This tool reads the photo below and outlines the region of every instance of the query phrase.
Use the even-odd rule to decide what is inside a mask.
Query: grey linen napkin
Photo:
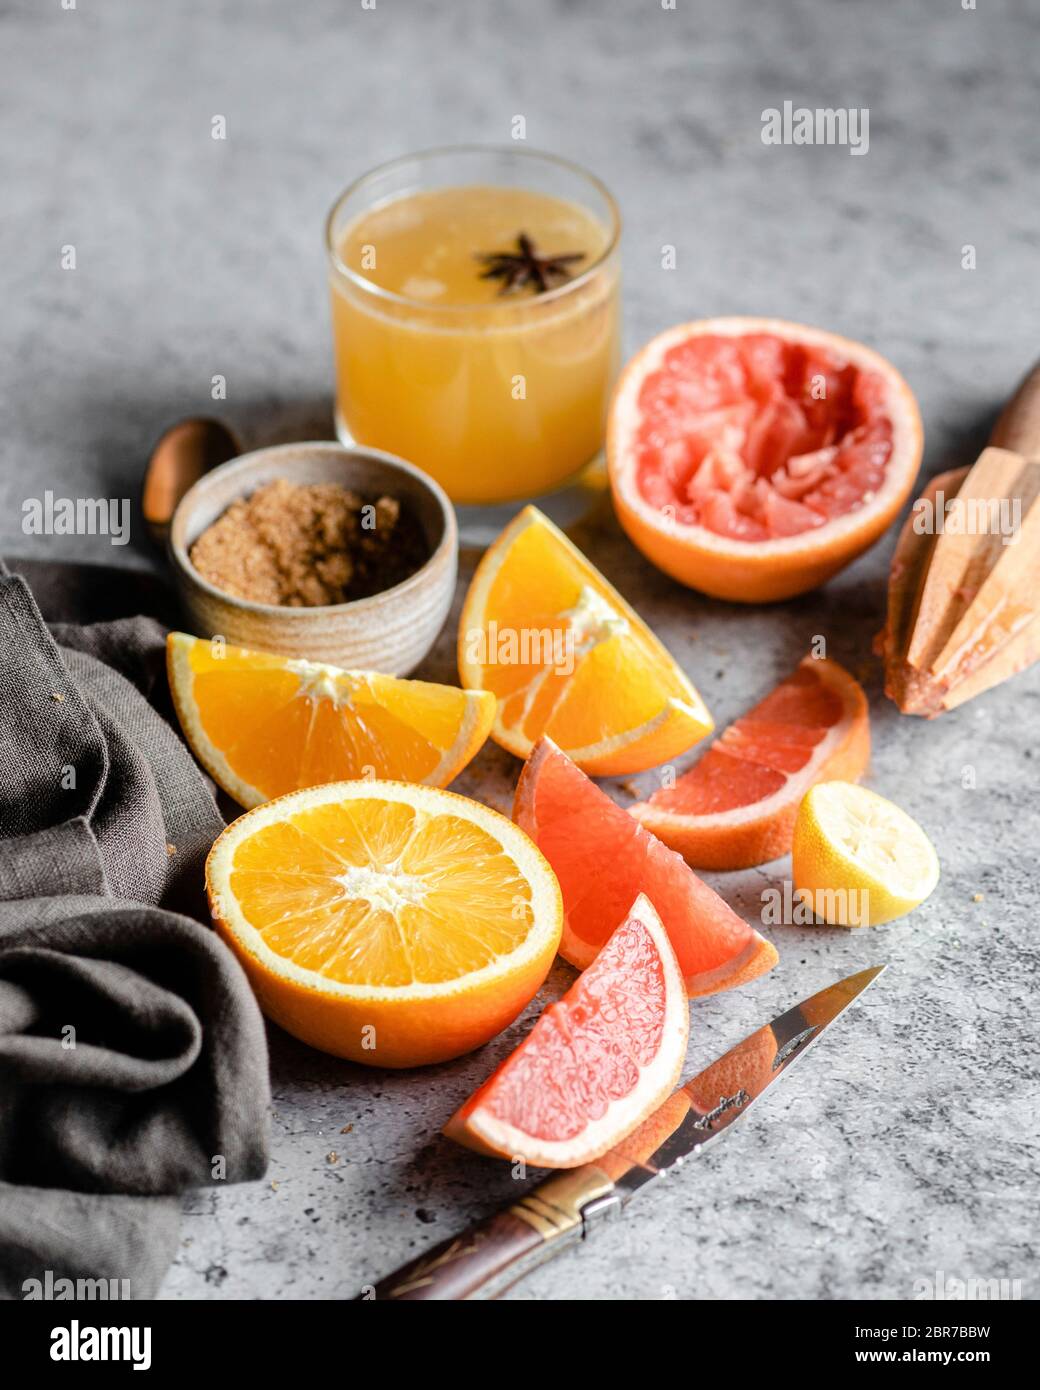
[[[22,1298],[26,1279],[128,1279],[131,1298],[153,1297],[175,1251],[182,1192],[191,1187],[259,1178],[266,1169],[269,1090],[265,1034],[256,1004],[237,962],[203,919],[201,890],[204,855],[223,826],[209,785],[179,738],[147,699],[165,694],[163,628],[148,617],[46,627],[26,582],[0,565],[0,1297]]]

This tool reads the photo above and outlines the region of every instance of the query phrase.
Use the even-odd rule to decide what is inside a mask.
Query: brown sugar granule
[[[386,495],[370,501],[336,483],[298,484],[279,478],[263,486],[249,497],[235,501],[192,545],[189,558],[197,571],[213,585],[237,597],[278,606],[307,607],[334,604],[379,593],[412,575],[430,555],[420,523],[405,505]]]

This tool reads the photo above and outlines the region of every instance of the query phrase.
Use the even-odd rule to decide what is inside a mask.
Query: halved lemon
[[[713,722],[703,701],[677,663],[624,599],[559,529],[530,505],[514,519],[481,559],[464,603],[458,637],[459,674],[466,689],[492,692],[499,700],[491,734],[505,749],[524,759],[540,736],[547,735],[586,772],[597,775],[633,774],[676,757],[712,730]]]
[[[453,780],[486,741],[494,715],[495,701],[491,694],[369,672],[343,670],[329,665],[231,646],[173,631],[167,638],[168,677],[176,712],[192,751],[216,782],[242,806],[249,808],[299,788],[358,777],[399,780],[441,787]]]
[[[526,835],[502,815],[455,793],[397,782],[357,780],[298,791],[248,812],[225,830],[212,847],[206,866],[207,891],[215,924],[241,962],[265,1012],[289,1032],[316,1048],[374,1066],[406,1067],[447,1060],[489,1041],[519,1014],[542,984],[556,953],[563,925],[560,889],[546,860]]]
[[[928,897],[940,879],[940,863],[930,840],[916,821],[892,802],[868,789],[845,781],[827,781],[811,788],[801,803],[795,825],[792,853],[794,889],[812,909],[816,916],[833,925],[852,926],[879,925],[906,914]]]

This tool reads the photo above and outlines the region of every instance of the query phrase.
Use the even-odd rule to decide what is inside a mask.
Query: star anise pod
[[[584,253],[569,253],[552,256],[538,256],[531,238],[521,231],[516,238],[518,251],[478,253],[476,258],[486,266],[479,276],[483,279],[499,279],[503,282],[500,291],[502,295],[521,290],[529,285],[533,285],[536,293],[543,293],[571,276],[570,265],[585,259]]]

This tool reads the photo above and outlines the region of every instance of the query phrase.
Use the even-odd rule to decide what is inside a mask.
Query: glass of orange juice
[[[341,440],[383,448],[414,463],[434,477],[458,505],[464,538],[485,541],[529,498],[567,525],[598,492],[607,406],[620,361],[619,217],[613,198],[599,181],[569,161],[524,150],[459,147],[426,152],[384,164],[350,186],[333,205],[327,223],[336,383],[336,428]]]

